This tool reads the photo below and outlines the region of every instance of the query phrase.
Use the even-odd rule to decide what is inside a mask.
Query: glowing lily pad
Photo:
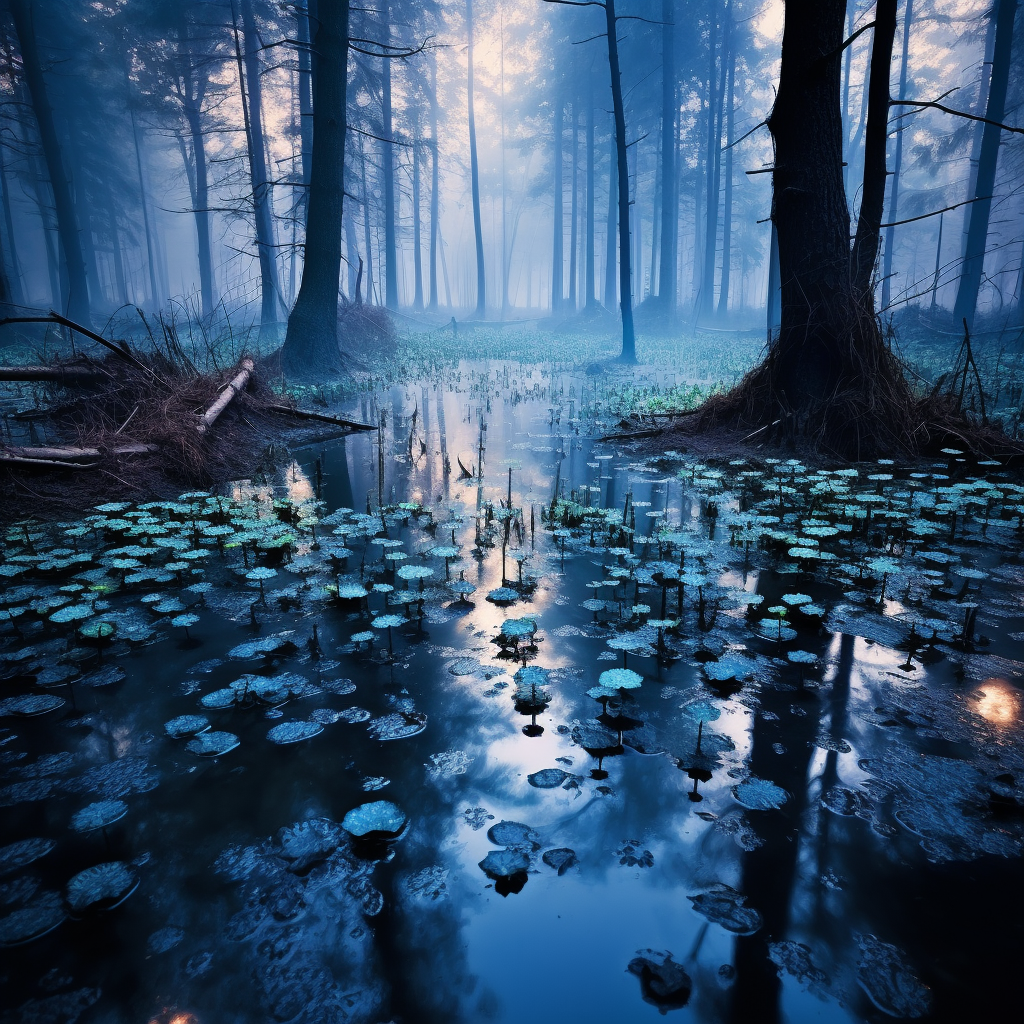
[[[133,893],[138,885],[138,879],[131,867],[123,862],[115,861],[97,865],[78,873],[68,882],[65,895],[69,907],[76,915],[90,911],[112,909],[119,905]]]
[[[757,910],[744,906],[745,897],[734,889],[721,883],[716,883],[700,894],[688,897],[695,910],[711,922],[720,925],[727,930],[739,935],[751,935],[758,931],[762,924],[762,917]]]
[[[193,753],[203,756],[220,756],[237,748],[241,743],[235,734],[224,731],[208,731],[198,735],[186,744],[186,749]]]
[[[166,722],[164,726],[165,733],[170,737],[176,739],[193,736],[210,729],[210,721],[202,715],[182,715]]]
[[[104,828],[120,820],[126,816],[128,811],[128,805],[122,800],[105,800],[92,803],[75,813],[71,819],[70,828],[77,832],[86,832]]]
[[[270,729],[267,735],[267,739],[276,744],[281,745],[293,744],[310,739],[319,734],[323,731],[323,725],[317,722],[307,721],[295,721],[280,724]]]
[[[424,731],[427,724],[427,716],[419,712],[396,712],[375,719],[369,723],[368,730],[373,738],[382,741],[398,740],[414,736]]]
[[[342,827],[352,836],[359,839],[394,839],[401,833],[407,822],[407,817],[398,806],[388,801],[380,800],[361,805],[348,812],[342,822]]]
[[[50,897],[13,912],[0,920],[0,947],[10,947],[22,945],[44,936],[55,929],[66,919],[66,914],[58,897]]]
[[[66,702],[63,698],[51,695],[26,695],[8,698],[0,702],[0,717],[9,716],[32,717],[62,708]]]
[[[548,768],[528,775],[527,780],[530,785],[542,789],[551,789],[559,787],[565,779],[570,777],[570,774],[560,769]]]
[[[788,795],[785,790],[766,780],[752,778],[731,788],[737,801],[746,807],[755,810],[770,810],[780,808],[788,799]]]
[[[54,849],[56,844],[53,840],[42,838],[32,838],[20,840],[0,848],[0,876],[24,867],[43,857]]]

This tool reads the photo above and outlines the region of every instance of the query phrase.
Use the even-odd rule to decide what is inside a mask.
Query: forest
[[[0,0],[0,1024],[433,1024],[700,1021],[709,1024],[990,1020],[1015,1003],[1024,820],[1024,12],[1017,0],[372,0]]]

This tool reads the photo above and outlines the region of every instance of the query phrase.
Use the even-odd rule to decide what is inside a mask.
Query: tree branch
[[[1009,132],[1024,135],[1024,128],[1012,126],[984,117],[953,109],[934,101],[920,101],[908,99],[890,100],[890,106],[912,106],[922,108],[934,108],[951,115],[974,121],[992,125]]]

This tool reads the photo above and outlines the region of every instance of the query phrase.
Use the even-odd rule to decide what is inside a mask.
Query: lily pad
[[[133,893],[138,885],[138,878],[130,866],[123,862],[115,861],[100,864],[86,869],[71,878],[66,887],[66,901],[74,914],[83,914],[90,911],[112,909],[119,905]]]
[[[629,972],[640,979],[642,1000],[659,1008],[661,1013],[684,1007],[689,1000],[692,990],[692,980],[680,964],[676,962],[668,952],[647,949],[639,951],[626,967]]]
[[[358,839],[393,839],[399,836],[406,824],[407,816],[391,801],[380,800],[361,805],[348,812],[342,822],[342,826],[349,834]]]
[[[75,832],[86,832],[104,828],[124,818],[128,811],[128,805],[122,800],[105,800],[92,803],[78,811],[71,817],[70,828]]]
[[[417,735],[426,729],[427,721],[427,716],[419,712],[396,712],[372,720],[367,727],[370,734],[374,739],[381,741],[389,741],[407,738]]]
[[[27,695],[8,698],[0,702],[0,717],[10,716],[25,717],[32,717],[50,712],[63,707],[66,702],[63,698],[52,695]]]
[[[67,917],[58,897],[52,896],[40,900],[8,915],[0,920],[0,947],[10,947],[22,945],[44,936],[59,926]]]
[[[545,852],[542,857],[543,862],[550,867],[556,870],[559,876],[564,874],[579,862],[574,850],[567,848],[556,848]]]
[[[279,724],[270,729],[266,737],[270,742],[280,745],[292,744],[313,738],[323,732],[323,726],[320,722],[306,721],[293,721]]]
[[[762,924],[762,918],[759,912],[752,908],[744,907],[746,897],[723,883],[717,883],[698,895],[688,897],[694,909],[708,920],[738,935],[751,935],[758,931]]]
[[[549,769],[544,769],[528,775],[527,780],[531,786],[542,789],[551,789],[559,787],[570,774],[560,769],[551,768]]]
[[[40,838],[30,838],[15,842],[0,848],[0,876],[22,868],[45,856],[55,848],[56,843],[50,839]]]
[[[196,736],[186,744],[186,749],[195,754],[202,756],[220,756],[237,748],[240,744],[240,740],[235,734],[225,731],[207,731]]]
[[[752,778],[744,782],[732,787],[733,795],[740,804],[753,810],[770,810],[780,808],[788,799],[788,795],[785,790],[766,780]]]
[[[164,728],[166,735],[174,739],[194,736],[209,729],[211,724],[208,719],[200,715],[181,715],[165,723]]]

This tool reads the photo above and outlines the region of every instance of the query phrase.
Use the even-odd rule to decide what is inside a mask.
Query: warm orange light
[[[147,1024],[199,1024],[199,1019],[194,1014],[187,1012],[181,1012],[173,1010],[164,1010],[152,1018]]]
[[[1004,679],[992,678],[983,682],[975,692],[977,712],[989,722],[998,727],[1006,727],[1018,720],[1020,713],[1020,692]]]

